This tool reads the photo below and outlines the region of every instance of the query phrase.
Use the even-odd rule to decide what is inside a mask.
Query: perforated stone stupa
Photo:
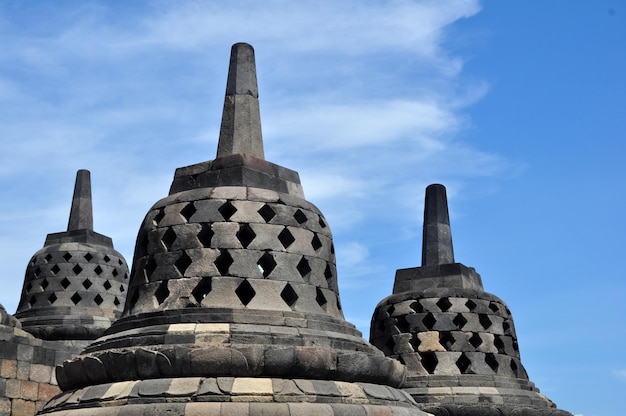
[[[344,319],[339,298],[332,236],[327,221],[317,208],[305,200],[297,172],[264,161],[253,48],[246,44],[237,44],[232,47],[217,159],[177,169],[169,195],[152,206],[139,230],[127,300],[122,318],[80,355],[58,369],[57,377],[63,393],[48,404],[43,413],[54,415],[160,415],[423,415],[409,394],[398,389],[405,378],[405,368],[396,360],[388,358],[361,337],[360,332]]]
[[[77,174],[67,231],[47,235],[44,246],[33,255],[27,267],[20,301],[15,315],[21,322],[23,329],[39,338],[49,340],[95,340],[121,315],[128,285],[128,268],[122,255],[114,250],[111,238],[93,231],[93,222],[90,171],[80,169]]]
[[[544,416],[548,415],[563,416],[572,414],[559,409],[533,385],[522,365],[512,315],[506,304],[499,298],[484,291],[480,275],[474,269],[455,262],[454,258],[445,187],[431,184],[426,191],[421,267],[397,270],[392,295],[381,301],[376,308],[372,319],[370,341],[391,357],[398,359],[407,366],[408,377],[403,390],[411,394],[423,409],[438,416]]]

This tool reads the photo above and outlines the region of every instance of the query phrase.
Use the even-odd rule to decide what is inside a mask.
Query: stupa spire
[[[258,91],[254,50],[251,45],[244,43],[237,43],[232,46],[230,60],[226,90],[217,153],[217,159],[234,154],[242,154],[264,159],[264,154],[258,95]]]
[[[443,185],[437,184],[431,184],[426,189],[423,232],[422,259],[422,267],[454,263],[454,257],[451,232],[448,209],[446,189]]]
[[[68,231],[80,230],[82,229],[93,230],[93,219],[92,204],[91,187],[90,172],[87,170],[79,170],[76,175],[76,179],[70,214],[68,225]]]

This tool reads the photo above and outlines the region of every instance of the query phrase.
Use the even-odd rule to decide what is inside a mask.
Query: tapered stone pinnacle
[[[91,191],[90,172],[87,170],[79,170],[77,173],[70,215],[68,225],[68,231],[80,230],[84,229],[93,230],[93,223],[92,202]]]
[[[251,45],[244,43],[238,43],[232,46],[228,76],[217,153],[217,158],[228,156],[234,154],[242,154],[264,159],[264,154],[259,105],[254,50]]]
[[[423,233],[422,258],[422,267],[454,263],[454,257],[447,202],[446,189],[443,185],[437,184],[432,184],[427,187],[425,201]]]

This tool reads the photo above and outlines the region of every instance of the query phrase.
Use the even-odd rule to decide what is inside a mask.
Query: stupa
[[[152,206],[139,230],[124,315],[80,355],[57,369],[57,378],[63,393],[48,403],[42,413],[52,415],[250,415],[423,415],[409,394],[397,388],[405,381],[405,367],[364,340],[358,330],[344,319],[339,298],[332,234],[325,218],[314,205],[305,200],[298,173],[264,160],[254,54],[251,46],[240,42],[232,47],[221,128],[216,159],[176,170],[169,195]]]
[[[391,357],[398,359],[407,366],[408,376],[403,389],[412,395],[421,408],[438,416],[566,416],[571,414],[557,408],[546,396],[542,395],[529,378],[521,362],[517,338],[510,310],[500,298],[484,291],[481,277],[474,269],[455,262],[452,241],[445,186],[434,184],[426,188],[421,267],[397,270],[392,295],[382,300],[377,306],[372,319],[370,341]]]
[[[90,171],[80,169],[77,173],[68,226],[66,232],[48,234],[43,247],[33,255],[27,267],[20,301],[15,316],[19,319],[24,330],[43,340],[94,340],[117,319],[121,316],[128,286],[128,267],[122,255],[114,249],[111,238],[93,231],[93,220]]]

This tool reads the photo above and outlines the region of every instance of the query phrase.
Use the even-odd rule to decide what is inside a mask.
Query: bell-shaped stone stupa
[[[241,43],[232,47],[217,159],[176,170],[169,196],[157,202],[149,211],[138,233],[128,296],[122,318],[80,356],[58,368],[57,378],[64,393],[48,404],[45,413],[69,415],[175,414],[184,415],[424,415],[408,394],[396,388],[405,380],[405,368],[396,360],[387,357],[364,340],[353,325],[345,321],[339,301],[334,250],[330,229],[320,210],[305,200],[297,173],[264,160],[253,48]]]
[[[474,269],[455,262],[449,221],[446,191],[442,185],[430,185],[426,190],[421,267],[397,270],[392,294],[378,304],[372,319],[370,341],[388,355],[401,361],[407,366],[408,378],[403,389],[411,394],[423,409],[438,416],[511,416],[515,415],[534,416],[565,416],[571,413],[560,410],[531,383],[521,362],[517,339],[510,310],[501,299],[484,291],[480,275]]]
[[[123,256],[114,249],[111,238],[93,231],[90,171],[80,169],[77,173],[67,232],[48,234],[43,248],[33,255],[27,267],[21,298],[15,316],[21,321],[23,329],[39,338],[49,340],[95,340],[121,315],[128,285],[128,268]]]

